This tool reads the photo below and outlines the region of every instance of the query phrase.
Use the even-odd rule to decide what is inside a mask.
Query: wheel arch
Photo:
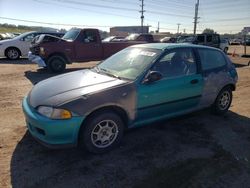
[[[221,88],[217,90],[217,92],[212,104],[214,104],[214,103],[216,100],[221,91],[225,89],[225,88],[229,88],[232,90],[230,91],[235,91],[236,89],[236,88],[235,84],[231,83],[227,84]]]
[[[63,58],[65,60],[66,64],[69,64],[69,59],[68,58],[64,53],[60,52],[55,52],[51,54],[46,58],[46,64],[50,58],[54,56],[59,56]]]
[[[219,92],[223,90],[224,89],[229,87],[233,92],[234,90],[235,92],[236,88],[235,84],[229,83],[231,84],[228,84],[221,88]]]
[[[88,121],[90,119],[96,115],[96,114],[106,112],[112,112],[116,114],[120,117],[121,117],[122,120],[125,126],[124,128],[127,129],[128,127],[128,125],[129,117],[127,113],[122,107],[113,105],[108,105],[110,106],[104,106],[96,109],[89,113],[84,120],[81,125],[80,129],[78,133],[78,140],[77,138],[78,142],[79,142],[81,130],[84,129],[85,126],[84,126]]]
[[[22,52],[21,51],[18,47],[14,46],[10,46],[8,47],[4,50],[4,54],[7,58],[7,53],[8,49],[15,48],[13,49],[17,49],[20,55],[21,56],[22,56]]]
[[[82,123],[87,122],[87,120],[91,118],[97,113],[107,112],[111,112],[115,113],[120,116],[125,125],[125,129],[127,126],[129,117],[127,113],[122,107],[114,105],[107,105],[109,106],[105,106],[95,109],[87,115],[85,121]]]

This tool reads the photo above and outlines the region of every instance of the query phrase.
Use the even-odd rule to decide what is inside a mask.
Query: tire
[[[221,90],[216,99],[212,107],[213,114],[214,113],[218,115],[221,115],[227,112],[231,104],[232,100],[232,91],[230,87],[225,87],[225,88]]]
[[[50,57],[47,62],[48,69],[52,72],[55,73],[60,73],[64,71],[66,67],[66,61],[62,56],[56,55],[51,57]]]
[[[20,58],[21,54],[19,49],[12,47],[7,49],[6,48],[5,54],[8,59],[12,60],[16,60]]]
[[[95,114],[91,116],[89,120],[84,124],[80,131],[79,140],[80,147],[92,153],[101,153],[108,152],[119,144],[123,136],[124,128],[124,123],[120,117],[116,114],[111,112],[104,111]]]

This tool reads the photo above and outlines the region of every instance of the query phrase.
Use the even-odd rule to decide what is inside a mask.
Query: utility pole
[[[179,34],[179,26],[182,24],[178,23],[177,22],[178,27],[177,30],[177,34]]]
[[[160,22],[158,20],[158,24],[157,31],[159,34],[160,30],[159,32],[160,26]]]
[[[195,11],[194,24],[194,34],[196,34],[196,30],[199,17],[198,16],[199,0],[197,0],[197,3],[195,5]]]
[[[141,6],[140,4],[141,8],[141,11],[139,11],[141,14],[141,33],[144,33],[143,27],[144,17],[144,11],[145,13],[144,6],[144,0],[138,0],[141,1]]]

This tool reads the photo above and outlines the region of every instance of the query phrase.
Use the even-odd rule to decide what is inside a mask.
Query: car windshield
[[[67,32],[66,31],[65,35],[61,38],[68,41],[74,41],[80,32],[82,30],[78,29],[72,29]]]
[[[178,43],[189,43],[194,41],[195,39],[195,37],[193,36],[189,36],[191,37],[185,37],[181,39],[178,40]]]
[[[161,52],[160,50],[144,48],[139,48],[131,47],[123,50],[117,53],[110,57],[94,68],[97,72],[103,73],[108,75],[122,79],[125,79],[134,80],[143,73],[146,69],[152,62],[154,60],[158,57]]]
[[[36,33],[32,31],[30,32],[26,32],[19,35],[13,38],[17,39],[21,39],[25,37],[30,34],[34,33]]]
[[[140,35],[138,34],[131,34],[124,39],[129,40],[136,40],[136,38]]]

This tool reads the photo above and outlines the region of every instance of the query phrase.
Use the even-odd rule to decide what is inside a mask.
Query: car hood
[[[127,81],[108,76],[106,75],[100,74],[88,69],[85,70],[77,71],[50,78],[40,82],[36,85],[32,89],[28,96],[30,105],[35,108],[40,105],[53,106],[60,106],[60,105],[81,97],[85,98],[92,93],[100,92],[100,91],[123,84],[127,83]]]
[[[33,40],[31,44],[39,44],[51,42],[66,41],[64,40],[63,39],[56,36],[55,36],[48,34],[42,34],[40,35]]]

